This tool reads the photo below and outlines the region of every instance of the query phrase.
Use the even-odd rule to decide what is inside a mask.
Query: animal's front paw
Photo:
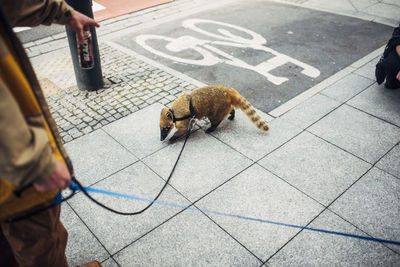
[[[184,135],[180,135],[178,136],[175,135],[171,137],[171,138],[167,141],[171,144],[175,142],[183,136]]]
[[[178,138],[179,137],[173,136],[167,141],[171,144],[174,143]]]

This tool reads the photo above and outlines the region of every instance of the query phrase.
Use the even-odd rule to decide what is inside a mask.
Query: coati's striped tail
[[[269,128],[266,122],[257,114],[255,109],[254,108],[244,97],[240,96],[240,98],[239,102],[237,106],[238,107],[245,113],[253,124],[259,129],[264,132],[268,132],[269,130]]]

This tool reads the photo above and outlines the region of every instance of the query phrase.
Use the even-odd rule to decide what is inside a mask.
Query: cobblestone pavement
[[[90,132],[118,119],[126,116],[140,109],[142,109],[156,102],[167,105],[183,92],[194,89],[195,86],[170,74],[151,66],[136,58],[125,54],[107,45],[102,44],[100,48],[102,52],[102,57],[103,75],[109,87],[95,91],[80,91],[74,86],[70,87],[63,91],[47,98],[51,111],[60,131],[62,138],[65,143]]]

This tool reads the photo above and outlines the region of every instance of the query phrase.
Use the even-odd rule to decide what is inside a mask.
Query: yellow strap
[[[42,114],[42,112],[27,80],[11,53],[9,53],[0,58],[0,77],[9,89],[10,88],[12,93],[19,104],[21,110],[24,115]],[[27,210],[55,197],[58,191],[58,190],[44,193],[40,193],[31,187],[23,192],[20,198],[18,198],[12,193],[17,187],[6,180],[0,178],[0,220],[4,219],[11,215]],[[44,124],[49,137],[51,147],[56,158],[62,161],[65,161],[57,148],[49,127],[44,119],[43,120]]]
[[[42,114],[42,112],[27,80],[11,53],[9,53],[0,59],[0,77],[7,86],[12,89],[11,92],[14,96],[17,101],[22,112],[25,116],[29,115]],[[43,120],[44,124],[50,140],[50,145],[53,149],[55,157],[63,161],[63,158],[58,150],[54,139],[52,135],[49,127],[44,119]]]

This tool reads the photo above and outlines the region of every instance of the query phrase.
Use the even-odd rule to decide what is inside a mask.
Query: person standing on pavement
[[[55,197],[59,191],[69,186],[71,182],[72,166],[64,149],[53,119],[52,119],[39,84],[29,60],[22,46],[11,27],[20,26],[35,26],[40,24],[49,25],[53,23],[67,25],[77,33],[77,42],[83,44],[83,30],[93,26],[100,26],[96,21],[76,11],[62,0],[0,0],[0,227],[0,262],[2,266],[68,266],[65,254],[68,234],[60,220],[60,205],[56,206],[23,219],[16,222],[15,218],[31,213],[54,202]],[[96,260],[84,266],[100,266]]]
[[[375,73],[376,79],[378,84],[380,84],[386,79],[385,88],[396,89],[400,88],[400,25],[394,29],[392,36],[385,48],[384,53],[380,59],[376,66]]]

